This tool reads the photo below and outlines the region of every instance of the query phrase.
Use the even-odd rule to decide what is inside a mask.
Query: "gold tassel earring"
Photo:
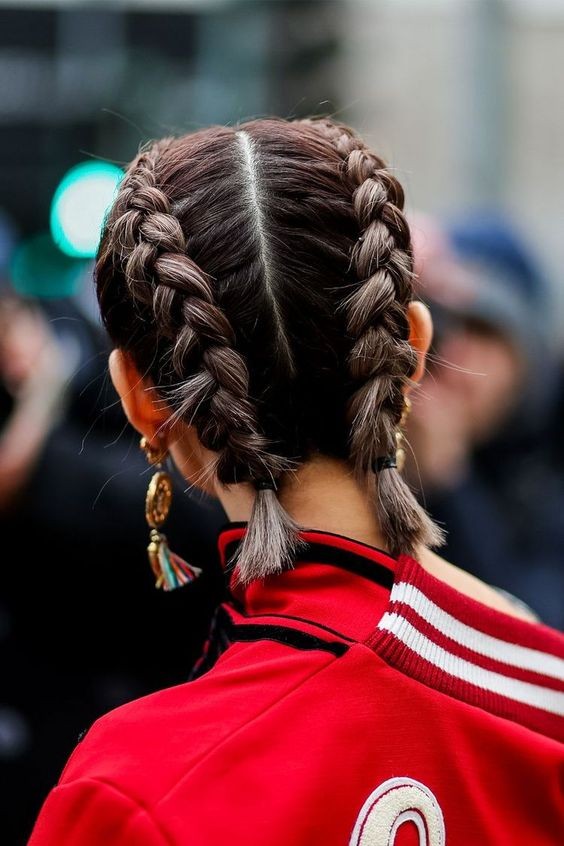
[[[150,529],[150,542],[147,549],[150,564],[156,579],[156,587],[169,592],[198,578],[202,572],[199,568],[192,566],[170,550],[166,536],[160,530],[169,513],[172,500],[172,480],[169,474],[161,469],[168,452],[164,445],[154,446],[146,438],[142,437],[140,446],[150,464],[158,468],[150,480],[145,503],[145,516]]]

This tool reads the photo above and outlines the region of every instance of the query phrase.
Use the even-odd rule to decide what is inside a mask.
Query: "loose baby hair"
[[[273,574],[290,565],[298,543],[298,527],[283,508],[277,495],[290,471],[316,453],[352,460],[358,476],[371,487],[381,526],[393,554],[412,551],[418,544],[436,545],[441,535],[394,468],[375,474],[377,457],[393,454],[406,385],[417,361],[408,340],[407,307],[412,297],[412,264],[409,229],[402,213],[403,193],[398,181],[350,129],[328,120],[294,121],[254,120],[233,128],[217,127],[147,145],[129,167],[107,220],[99,250],[95,274],[102,317],[115,344],[130,354],[142,374],[148,375],[176,417],[194,426],[202,444],[217,456],[213,471],[222,485],[248,481],[256,487],[255,504],[237,560],[239,580],[246,582]]]

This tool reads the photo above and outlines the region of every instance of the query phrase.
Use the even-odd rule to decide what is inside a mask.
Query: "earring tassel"
[[[201,575],[202,570],[188,563],[175,553],[170,550],[166,536],[158,531],[153,529],[150,536],[150,543],[148,547],[149,560],[156,579],[156,587],[167,591],[171,591],[193,581]]]

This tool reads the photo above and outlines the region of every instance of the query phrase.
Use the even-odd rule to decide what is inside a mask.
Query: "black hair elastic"
[[[374,473],[378,473],[383,470],[388,469],[393,469],[397,468],[397,462],[396,455],[391,455],[387,456],[383,456],[379,457],[374,461],[372,465],[372,469]]]
[[[254,484],[257,491],[266,490],[270,490],[277,491],[277,485],[275,481],[271,479],[266,479],[264,480],[257,480]]]

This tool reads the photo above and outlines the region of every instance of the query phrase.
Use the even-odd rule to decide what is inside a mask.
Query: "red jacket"
[[[303,534],[308,544],[292,571],[233,593],[233,601],[223,605],[201,669],[215,661],[199,678],[123,706],[98,721],[73,753],[60,781],[47,800],[31,839],[31,846],[343,846],[416,846],[495,846],[553,846],[564,841],[564,635],[489,609],[432,577],[408,556],[396,561],[379,551],[336,535],[311,531]],[[219,538],[223,557],[229,557],[244,529],[232,526]]]

